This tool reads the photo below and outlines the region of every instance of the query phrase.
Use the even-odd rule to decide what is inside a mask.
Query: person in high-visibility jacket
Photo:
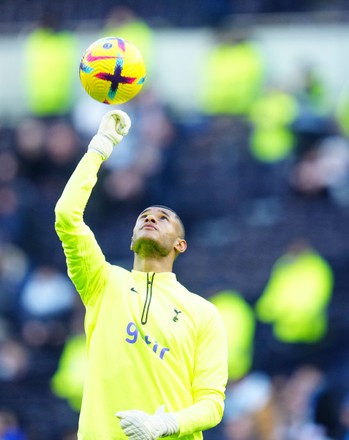
[[[332,296],[334,284],[334,276],[333,271],[329,263],[314,249],[303,240],[299,239],[292,242],[286,253],[277,260],[272,269],[268,283],[256,304],[256,310],[257,316],[261,321],[272,325],[274,334],[277,339],[286,343],[315,343],[323,339],[326,334],[328,324],[327,309]]]
[[[251,306],[243,297],[240,293],[234,290],[224,290],[213,295],[209,299],[218,309],[225,325],[228,339],[228,366],[229,380],[235,381],[241,379],[250,371],[253,360],[255,329],[256,324],[254,312]]]
[[[66,400],[74,411],[80,411],[81,407],[83,388],[87,369],[86,346],[86,336],[82,333],[78,333],[69,335],[66,340],[59,360],[58,367],[51,380],[51,388],[54,394],[59,397]]]
[[[232,35],[228,32],[223,32],[220,39],[208,52],[202,62],[201,70],[202,74],[199,83],[198,97],[200,109],[204,114],[213,115],[230,115],[243,116],[248,114],[251,106],[260,94],[264,79],[264,61],[258,47],[252,39],[247,35]]]
[[[26,101],[28,112],[34,116],[41,117],[48,117],[66,115],[70,113],[74,104],[76,79],[77,59],[77,42],[74,33],[68,30],[58,28],[56,22],[56,17],[51,15],[45,15],[37,28],[30,32],[25,41],[24,58],[23,80],[25,84],[26,96]]]

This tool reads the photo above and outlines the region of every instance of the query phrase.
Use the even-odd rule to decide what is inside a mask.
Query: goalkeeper
[[[202,431],[213,427],[220,422],[223,414],[225,388],[227,380],[227,343],[222,321],[215,306],[203,298],[190,292],[178,282],[172,269],[175,258],[187,249],[182,222],[175,212],[161,205],[148,207],[137,218],[131,240],[131,249],[134,253],[134,263],[132,272],[107,262],[92,232],[83,220],[84,211],[97,179],[98,170],[129,130],[131,123],[127,113],[114,109],[103,116],[97,133],[92,139],[86,152],[68,182],[55,208],[56,219],[55,227],[64,249],[69,275],[81,297],[86,310],[85,318],[88,364],[78,430],[78,440],[154,440],[161,437],[191,440],[203,438]]]

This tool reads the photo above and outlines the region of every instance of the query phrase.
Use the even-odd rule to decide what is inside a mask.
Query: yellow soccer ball
[[[142,55],[136,46],[130,42],[124,39],[116,37],[106,37],[98,40],[91,44],[86,50],[81,59],[79,69],[79,75],[81,83],[86,92],[94,99],[105,104],[115,105],[124,103],[132,99],[139,93],[143,86],[146,76],[146,67]]]

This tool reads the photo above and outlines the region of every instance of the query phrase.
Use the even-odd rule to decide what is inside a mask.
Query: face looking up
[[[131,244],[131,249],[140,256],[145,257],[153,257],[157,256],[162,257],[168,256],[172,252],[174,252],[174,259],[180,253],[185,251],[186,247],[186,243],[184,239],[184,228],[181,221],[175,212],[165,207],[155,206],[147,207],[138,217],[133,232]]]

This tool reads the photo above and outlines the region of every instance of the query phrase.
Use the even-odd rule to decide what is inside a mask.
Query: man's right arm
[[[66,258],[69,275],[85,303],[93,300],[93,294],[99,292],[104,279],[104,272],[107,267],[104,256],[90,228],[84,223],[83,214],[93,188],[97,181],[97,174],[102,162],[108,158],[112,151],[114,146],[118,144],[127,133],[130,126],[130,120],[124,112],[115,110],[108,113],[103,117],[98,132],[91,141],[88,147],[88,152],[84,155],[68,182],[55,208],[56,219],[55,224],[55,229],[62,243]]]
[[[102,278],[105,261],[103,254],[97,243],[91,230],[84,222],[83,215],[86,205],[97,179],[97,172],[103,160],[97,153],[88,152],[84,155],[68,182],[62,194],[55,207],[55,229],[62,243],[68,270],[68,274],[82,298],[84,303],[90,300],[89,296],[94,292],[98,292]]]

